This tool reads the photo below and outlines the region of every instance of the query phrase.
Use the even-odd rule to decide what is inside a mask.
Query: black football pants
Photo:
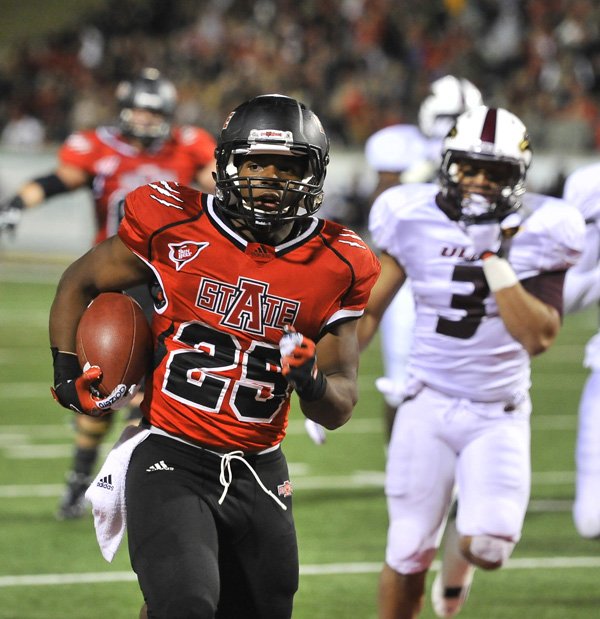
[[[163,436],[151,435],[136,448],[132,456],[126,480],[127,525],[130,559],[148,607],[148,618],[156,619],[290,619],[292,612],[293,597],[298,587],[298,551],[290,497],[279,497],[287,507],[287,512],[261,489],[252,474],[242,462],[231,461],[233,479],[222,505],[217,504],[224,488],[219,481],[221,456]],[[246,458],[267,488],[277,496],[279,486],[289,479],[286,461],[280,449],[270,453]]]

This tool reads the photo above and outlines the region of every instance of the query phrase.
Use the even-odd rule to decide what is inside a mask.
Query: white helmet
[[[368,165],[378,172],[403,172],[414,166],[415,162],[419,162],[427,158],[427,143],[417,126],[410,124],[395,124],[381,129],[370,136],[365,143],[365,155]]]
[[[451,75],[447,75],[432,82],[430,86],[430,93],[420,105],[418,117],[419,126],[424,135],[430,138],[443,139],[452,127],[457,117],[466,111],[482,105],[483,101],[481,93],[478,88],[466,79],[455,77]]]
[[[440,184],[447,203],[456,210],[457,218],[472,223],[501,220],[521,206],[520,197],[525,191],[526,173],[531,161],[532,153],[525,125],[513,114],[504,109],[481,106],[460,115],[443,143],[440,173]],[[487,168],[494,175],[494,190],[483,186],[479,192],[471,184],[468,194],[463,191],[458,175],[460,163],[469,163],[478,168]]]

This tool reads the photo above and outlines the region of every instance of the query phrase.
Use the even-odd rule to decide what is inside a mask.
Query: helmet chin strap
[[[302,222],[298,221],[290,222],[284,222],[278,225],[266,224],[263,228],[249,225],[245,219],[232,216],[228,216],[231,222],[240,233],[247,238],[255,242],[273,246],[281,243],[291,237],[296,235],[296,231],[301,228]]]

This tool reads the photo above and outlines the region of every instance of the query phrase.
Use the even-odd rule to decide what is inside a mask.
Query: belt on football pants
[[[150,433],[159,435],[176,440],[185,444],[201,450],[210,452],[220,458],[220,473],[219,480],[223,487],[223,491],[218,501],[219,505],[223,503],[233,479],[233,474],[231,468],[231,461],[236,460],[241,462],[247,467],[254,477],[261,490],[275,501],[283,510],[287,510],[287,506],[270,490],[265,486],[255,470],[245,457],[246,453],[241,450],[236,450],[228,452],[219,452],[173,435],[160,428],[146,423],[142,425],[148,426]],[[253,456],[259,456],[274,452],[281,447],[277,444],[264,450],[250,454]]]

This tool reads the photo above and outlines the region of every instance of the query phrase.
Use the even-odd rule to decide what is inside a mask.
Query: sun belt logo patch
[[[209,244],[208,242],[203,242],[199,243],[197,242],[188,241],[175,244],[173,243],[169,244],[169,257],[175,264],[177,272],[179,271],[188,263],[197,257],[202,250],[206,248]]]
[[[278,494],[279,496],[288,497],[292,495],[293,493],[293,488],[291,483],[288,479],[281,484],[277,486]]]

